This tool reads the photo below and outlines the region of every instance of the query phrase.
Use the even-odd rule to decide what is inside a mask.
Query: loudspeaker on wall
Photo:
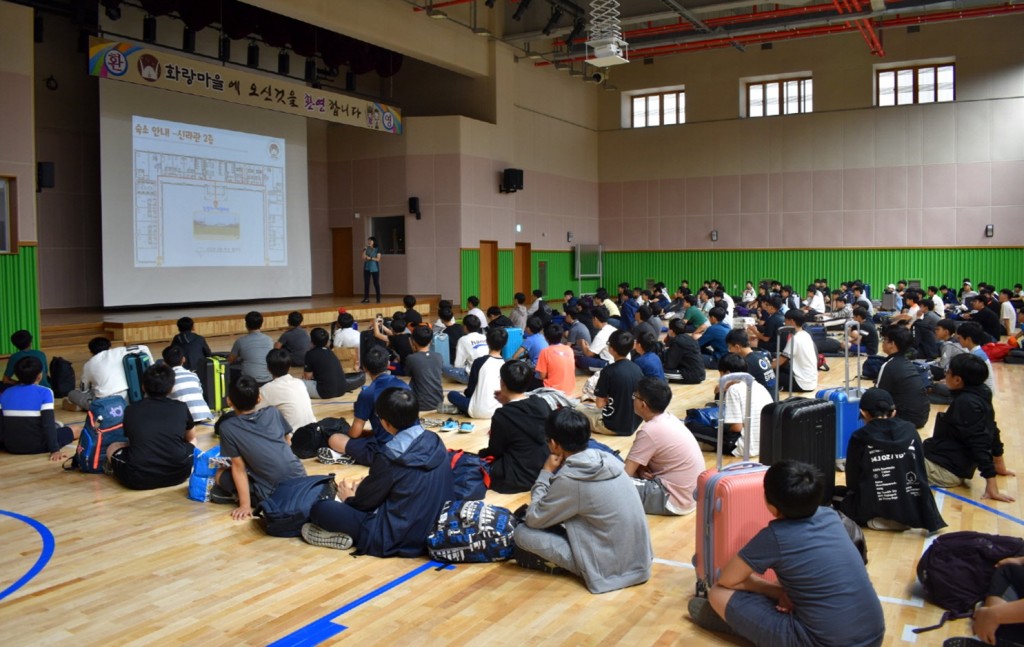
[[[53,162],[37,162],[37,190],[40,190],[44,188],[55,188],[55,166]]]
[[[418,197],[410,197],[408,200],[408,210],[410,214],[420,214],[420,203]]]
[[[503,170],[502,182],[499,188],[500,192],[505,193],[515,192],[524,188],[523,183],[523,169],[507,168]]]

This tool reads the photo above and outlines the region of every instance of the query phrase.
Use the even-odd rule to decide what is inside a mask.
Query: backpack
[[[193,459],[193,472],[189,479],[187,495],[189,499],[201,502],[210,502],[210,492],[215,481],[215,476],[217,469],[220,465],[220,449],[219,445],[205,451],[195,448]]]
[[[940,607],[956,613],[968,612],[985,597],[998,561],[1005,558],[1024,554],[1024,539],[969,531],[947,533],[937,537],[921,557],[917,567],[917,576],[926,591],[929,600]]]
[[[466,452],[460,449],[449,449],[448,453],[454,480],[454,494],[458,500],[482,500],[490,486],[490,465],[493,460],[491,457],[483,458],[475,454]]]
[[[591,437],[588,441],[588,449],[595,449],[609,453],[622,462],[624,461],[619,450],[615,450],[608,446],[595,440]]]
[[[317,502],[334,498],[338,490],[333,474],[292,478],[279,483],[270,496],[257,503],[252,516],[257,517],[267,534],[280,537],[297,537],[301,535],[301,528],[309,519],[311,509]]]
[[[994,342],[983,345],[982,349],[991,362],[1000,362],[1005,360],[1011,349],[1010,345],[1006,343],[1000,343]]]
[[[881,367],[884,363],[886,358],[879,355],[867,356],[861,367],[861,377],[870,380],[876,380],[879,374]]]
[[[123,397],[114,395],[106,398],[94,399],[90,405],[85,423],[82,430],[76,452],[69,460],[70,465],[66,464],[65,469],[71,470],[76,468],[85,473],[104,473],[105,469],[107,448],[114,442],[127,442],[123,427],[123,418],[127,404]]]
[[[53,358],[49,365],[49,381],[55,398],[61,398],[66,396],[76,387],[76,375],[72,365],[68,360],[58,356]]]
[[[687,409],[684,424],[688,426],[695,423],[699,427],[717,429],[719,417],[719,409],[717,405],[713,405],[708,407]]]
[[[447,501],[442,508],[435,529],[427,538],[427,549],[431,558],[442,562],[453,563],[482,563],[511,559],[514,547],[513,534],[518,521],[508,509],[477,501]]]
[[[318,422],[308,424],[295,430],[292,435],[291,442],[291,449],[297,458],[306,459],[316,456],[319,449],[328,446],[328,437],[335,433],[347,433],[350,428],[349,423],[343,418],[326,418]]]

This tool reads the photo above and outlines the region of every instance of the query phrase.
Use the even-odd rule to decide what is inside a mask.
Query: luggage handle
[[[776,337],[776,361],[778,362],[781,357],[782,348],[781,344],[783,333],[790,331],[795,335],[798,329],[793,326],[782,326],[777,330]],[[779,401],[779,382],[778,369],[776,369],[776,374],[774,398],[775,403]],[[793,389],[793,371],[791,365],[789,372],[789,391],[792,395]],[[792,357],[788,359],[792,362]],[[781,364],[778,364],[780,369]]]
[[[849,336],[851,328],[856,328],[859,335],[860,331],[860,323],[853,319],[844,322],[844,334],[845,338],[844,342],[845,376],[845,390],[848,396],[850,395],[849,348]],[[858,337],[856,360],[857,388],[857,393],[861,393],[861,341]]]
[[[739,382],[745,384],[747,388],[747,400],[743,426],[742,437],[744,441],[743,462],[750,462],[750,447],[752,394],[754,379],[749,373],[731,373],[721,377],[719,381],[719,410],[716,451],[716,470],[721,471],[723,467],[724,421],[726,387],[732,383]]]

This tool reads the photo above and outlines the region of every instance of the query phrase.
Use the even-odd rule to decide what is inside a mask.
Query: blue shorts
[[[792,613],[781,613],[776,608],[776,601],[761,594],[744,591],[735,591],[731,597],[726,608],[725,620],[737,633],[761,647],[794,647],[803,646],[812,647],[815,642],[805,628]]]

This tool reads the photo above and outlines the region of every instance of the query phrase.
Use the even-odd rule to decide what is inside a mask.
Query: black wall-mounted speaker
[[[408,200],[408,210],[410,214],[420,215],[420,202],[418,197],[410,197]]]
[[[55,188],[55,166],[53,162],[37,162],[37,189],[50,188]]]
[[[523,169],[505,168],[503,174],[502,183],[500,187],[501,192],[506,193],[515,192],[524,188],[523,183]]]

